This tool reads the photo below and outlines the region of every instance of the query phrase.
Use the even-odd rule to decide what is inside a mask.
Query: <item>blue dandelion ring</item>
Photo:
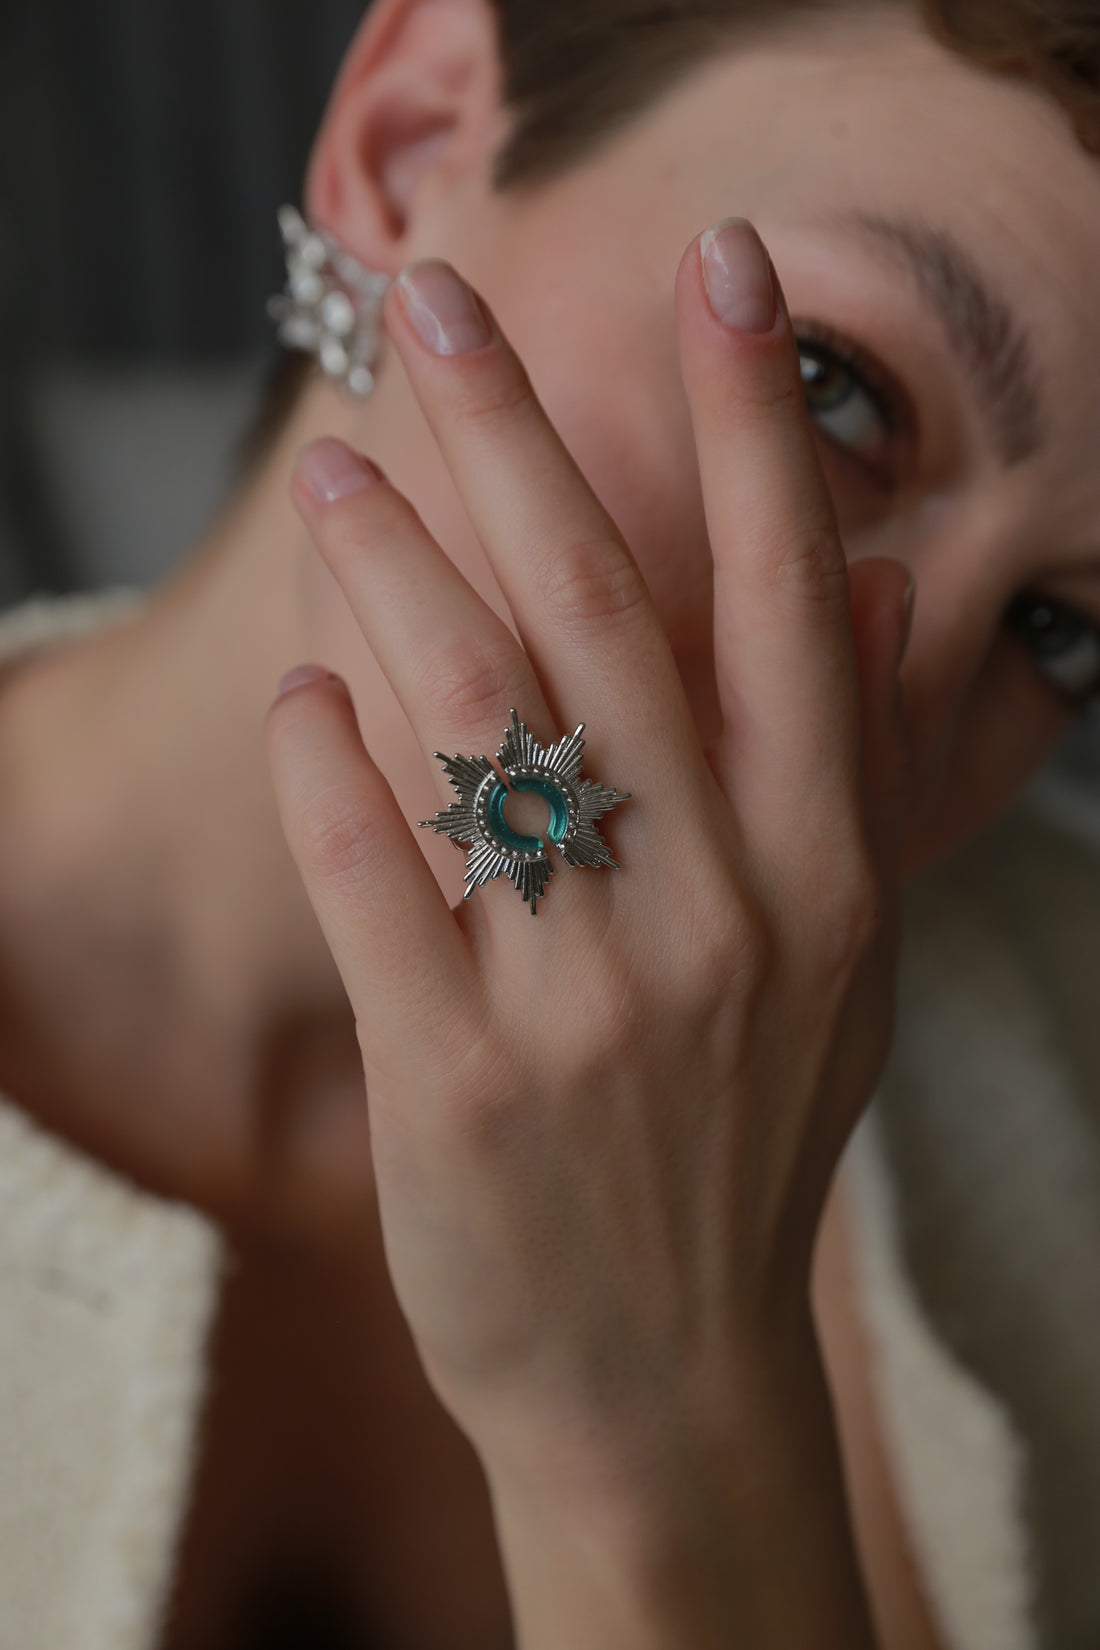
[[[552,846],[569,867],[618,867],[595,824],[597,820],[631,795],[580,777],[584,747],[584,722],[572,733],[544,751],[512,708],[511,725],[497,753],[503,780],[488,757],[435,754],[457,793],[457,800],[428,820],[417,822],[467,849],[464,899],[498,876],[508,877],[534,916],[555,868],[548,855]],[[545,839],[515,832],[503,814],[510,786],[513,791],[539,794],[550,807],[550,819]]]

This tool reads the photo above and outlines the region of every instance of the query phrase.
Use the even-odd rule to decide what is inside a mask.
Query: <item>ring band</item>
[[[449,837],[458,846],[468,845],[465,898],[500,874],[508,877],[534,915],[555,867],[549,859],[549,846],[556,848],[567,865],[576,868],[605,866],[618,868],[594,822],[630,796],[590,780],[581,780],[585,724],[544,751],[512,708],[511,725],[499,749],[498,760],[512,790],[539,794],[552,811],[546,839],[516,833],[508,824],[503,811],[509,788],[486,756],[450,756],[435,752],[459,798],[420,826]]]

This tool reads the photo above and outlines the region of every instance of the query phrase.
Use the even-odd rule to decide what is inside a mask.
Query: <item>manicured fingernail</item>
[[[746,219],[734,218],[722,221],[701,236],[701,251],[704,282],[712,310],[718,319],[730,328],[760,334],[770,331],[776,320],[777,301],[773,274],[769,257],[754,227]]]
[[[311,444],[299,455],[296,466],[297,472],[305,486],[319,504],[329,504],[363,490],[383,479],[376,467],[341,441],[334,438],[323,438]]]
[[[347,694],[347,685],[342,677],[322,666],[314,664],[304,664],[293,668],[282,676],[278,685],[276,698],[280,698],[296,689],[322,682],[333,683]]]
[[[396,284],[410,320],[425,346],[436,355],[449,356],[471,353],[488,345],[492,338],[492,329],[487,316],[476,295],[448,264],[434,260],[413,265],[401,272]]]
[[[314,664],[304,664],[295,667],[283,675],[278,684],[277,697],[281,697],[297,688],[309,685],[332,678],[332,674],[324,667]]]

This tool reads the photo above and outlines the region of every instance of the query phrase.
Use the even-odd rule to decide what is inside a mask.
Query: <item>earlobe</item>
[[[500,83],[495,16],[490,0],[376,0],[348,51],[311,158],[306,187],[306,210],[313,223],[328,230],[366,266],[394,273],[407,261],[406,246],[415,216],[466,170],[482,166],[488,171],[500,130]]]

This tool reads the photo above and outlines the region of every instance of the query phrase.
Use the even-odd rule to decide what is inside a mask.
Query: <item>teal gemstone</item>
[[[517,834],[506,821],[503,811],[509,788],[498,782],[491,793],[487,806],[487,815],[490,828],[502,845],[511,850],[527,853],[537,853],[544,845],[540,837]],[[536,778],[521,778],[513,781],[513,790],[538,794],[548,803],[551,815],[548,834],[555,846],[560,845],[569,830],[569,815],[565,800],[559,790],[551,782]]]
[[[514,851],[529,853],[537,853],[542,846],[541,838],[516,834],[504,819],[503,809],[507,796],[507,788],[503,783],[497,782],[490,796],[487,809],[489,825],[495,836],[505,847]]]
[[[549,831],[550,840],[558,846],[566,836],[569,826],[569,817],[567,805],[560,791],[550,781],[532,777],[515,779],[512,783],[515,790],[519,792],[529,792],[539,794],[549,805],[551,812]]]

